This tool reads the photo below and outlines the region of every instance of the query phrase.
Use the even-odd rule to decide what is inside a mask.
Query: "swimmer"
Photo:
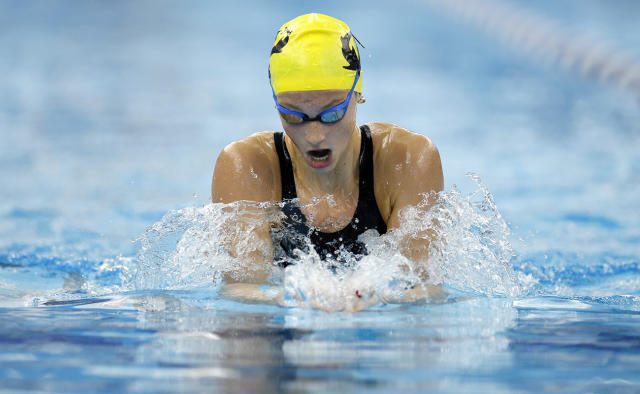
[[[220,154],[216,162],[212,183],[212,202],[217,203],[231,203],[241,201],[264,202],[283,201],[283,220],[279,223],[266,223],[257,230],[257,237],[266,241],[254,250],[240,250],[231,245],[230,254],[255,262],[259,268],[246,272],[241,281],[251,283],[264,283],[273,264],[284,268],[296,262],[296,249],[304,250],[310,242],[321,259],[334,258],[344,251],[357,255],[366,255],[366,247],[357,238],[368,229],[383,234],[400,226],[399,211],[408,206],[420,204],[427,194],[443,190],[443,174],[438,150],[427,137],[387,122],[373,122],[358,126],[356,119],[357,105],[365,102],[362,93],[363,78],[357,40],[344,22],[322,14],[306,14],[285,23],[278,31],[270,54],[268,74],[274,101],[284,132],[263,131],[229,144]],[[429,242],[423,239],[420,243],[410,242],[402,252],[409,260],[418,262],[425,259]],[[227,283],[241,280],[227,275]]]

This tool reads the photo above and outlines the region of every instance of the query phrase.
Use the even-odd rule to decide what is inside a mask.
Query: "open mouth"
[[[332,157],[332,153],[330,149],[322,149],[318,150],[311,150],[307,151],[307,160],[310,166],[314,168],[321,168],[329,166],[331,163]]]
[[[320,150],[312,150],[308,151],[308,153],[312,160],[317,161],[323,161],[328,159],[331,153],[331,149],[324,149]]]

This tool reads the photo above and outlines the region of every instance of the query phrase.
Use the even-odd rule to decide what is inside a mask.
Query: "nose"
[[[307,122],[307,126],[305,132],[305,138],[308,143],[313,146],[318,146],[324,142],[326,138],[326,133],[323,126],[321,122],[315,121]]]

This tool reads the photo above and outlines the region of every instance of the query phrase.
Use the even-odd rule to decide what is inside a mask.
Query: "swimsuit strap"
[[[363,125],[360,127],[362,139],[361,146],[359,184],[359,192],[358,205],[354,217],[362,223],[364,228],[376,228],[380,234],[386,233],[387,229],[386,223],[379,210],[375,196],[374,170],[373,155],[373,143],[369,126]]]
[[[365,125],[360,126],[361,136],[360,162],[359,169],[360,170],[359,177],[359,201],[364,197],[368,197],[373,194],[374,179],[373,176],[373,145],[369,127]]]
[[[274,135],[274,142],[276,151],[279,159],[281,179],[282,200],[290,200],[296,198],[297,196],[291,160],[285,143],[283,132],[276,132]]]

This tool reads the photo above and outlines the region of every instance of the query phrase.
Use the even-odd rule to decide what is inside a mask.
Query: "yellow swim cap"
[[[345,23],[337,19],[321,14],[312,13],[300,16],[284,24],[278,31],[270,57],[269,68],[271,83],[275,94],[291,91],[304,91],[338,89],[350,90],[354,82],[357,70],[360,70],[360,58],[354,37]],[[362,76],[356,85],[355,91],[362,92]]]

